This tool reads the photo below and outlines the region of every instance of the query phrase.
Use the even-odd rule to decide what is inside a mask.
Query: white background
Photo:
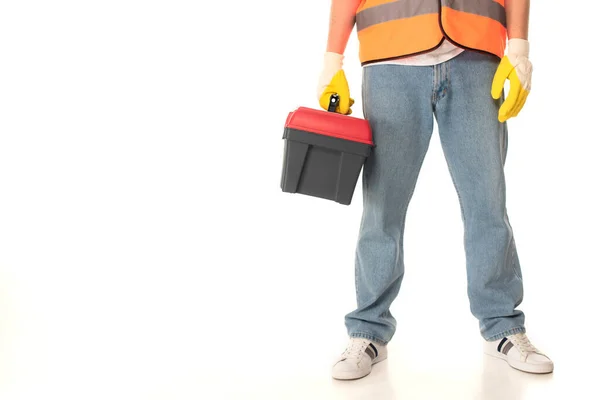
[[[346,344],[343,316],[354,308],[354,251],[362,205],[360,184],[350,206],[283,192],[279,188],[283,150],[283,125],[288,112],[301,105],[317,107],[314,93],[327,37],[329,1],[278,2],[108,1],[2,1],[0,8],[0,399],[280,399],[379,398],[544,399],[578,393],[577,399],[599,398],[593,372],[598,369],[598,291],[599,161],[597,33],[597,4],[587,1],[585,10],[557,0],[533,2],[530,36],[534,72],[532,93],[520,117],[509,122],[509,152],[506,167],[509,212],[522,265],[525,285],[524,309],[531,340],[555,360],[555,374],[544,377],[525,376],[500,364],[483,370],[477,322],[470,314],[467,298],[460,209],[435,132],[408,214],[405,237],[406,275],[401,293],[391,309],[399,324],[388,362],[364,380],[344,385],[330,380],[330,363]],[[346,51],[345,68],[355,100],[354,113],[360,117],[360,73],[355,32]]]

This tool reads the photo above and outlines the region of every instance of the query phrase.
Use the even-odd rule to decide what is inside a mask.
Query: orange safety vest
[[[444,38],[460,47],[490,53],[502,58],[506,44],[506,14],[504,6],[505,0],[362,0],[356,12],[356,22],[359,44],[359,58],[362,65],[374,62],[427,52],[440,46]]]

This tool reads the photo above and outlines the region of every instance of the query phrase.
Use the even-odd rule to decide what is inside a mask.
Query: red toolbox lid
[[[364,119],[318,109],[303,107],[299,107],[294,111],[289,113],[285,126],[291,128],[329,136],[373,145],[371,129],[368,122]]]

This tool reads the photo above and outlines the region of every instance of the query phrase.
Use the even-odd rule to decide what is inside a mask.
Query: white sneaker
[[[346,349],[339,359],[334,365],[332,369],[332,375],[334,379],[346,380],[362,378],[370,373],[373,365],[387,358],[387,347],[362,338],[350,338],[350,341]]]
[[[541,374],[553,372],[554,364],[548,357],[533,346],[530,342],[525,333],[518,333],[492,342],[486,342],[484,352],[491,356],[503,359],[512,367],[525,372]]]

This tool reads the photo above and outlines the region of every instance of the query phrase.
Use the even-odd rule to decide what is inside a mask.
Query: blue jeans
[[[520,266],[512,231],[506,211],[504,165],[507,148],[507,125],[498,121],[497,114],[504,97],[497,101],[490,96],[491,85],[499,60],[494,56],[468,51],[446,62],[435,66],[370,65],[363,68],[363,115],[370,122],[376,147],[365,163],[362,176],[363,210],[356,250],[355,269],[357,308],[344,317],[350,337],[362,337],[386,345],[395,334],[396,322],[390,311],[390,306],[399,293],[404,273],[403,240],[406,213],[431,138],[435,116],[446,161],[459,198],[464,226],[464,246],[467,266],[468,294],[472,314],[478,319],[482,337],[490,342],[506,335],[525,331],[523,312],[516,310],[523,297],[523,286]]]

